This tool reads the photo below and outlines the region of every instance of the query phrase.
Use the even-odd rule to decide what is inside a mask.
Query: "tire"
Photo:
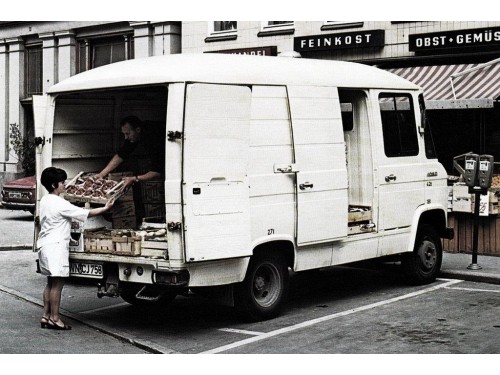
[[[120,285],[120,296],[125,302],[138,307],[163,307],[169,305],[174,300],[177,295],[177,291],[159,287],[152,285],[147,285],[130,283]],[[140,295],[147,298],[140,298],[137,296],[140,291]]]
[[[270,319],[279,315],[286,301],[288,292],[289,282],[288,268],[283,258],[275,255],[273,256],[268,255],[251,258],[245,279],[235,287],[235,306],[239,311],[242,316],[251,321],[257,321]]]
[[[415,241],[414,249],[412,253],[403,254],[402,263],[403,268],[409,280],[412,284],[419,285],[427,284],[433,282],[436,278],[440,270],[442,261],[442,248],[441,241],[435,230],[430,225],[422,225],[418,229]]]

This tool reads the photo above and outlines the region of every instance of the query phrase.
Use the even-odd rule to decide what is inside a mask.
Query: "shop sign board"
[[[245,55],[268,56],[277,56],[277,46],[268,46],[266,47],[243,48],[239,49],[232,49],[213,51],[207,51],[207,53],[217,53],[230,54]]]
[[[438,49],[451,49],[471,47],[500,45],[500,27],[495,27],[491,28],[471,29],[466,30],[439,32],[435,33],[418,34],[409,35],[409,50],[414,52]]]
[[[363,31],[344,33],[326,34],[298,37],[294,37],[294,50],[297,52],[305,52],[326,50],[347,49],[369,47],[384,47],[385,37],[384,30],[365,30]]]

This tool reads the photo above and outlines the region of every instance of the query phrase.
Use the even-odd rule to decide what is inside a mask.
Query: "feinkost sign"
[[[353,32],[347,33],[325,34],[294,38],[294,50],[298,52],[316,51],[353,48],[372,47],[382,47],[384,44],[384,30],[370,30],[368,31]]]

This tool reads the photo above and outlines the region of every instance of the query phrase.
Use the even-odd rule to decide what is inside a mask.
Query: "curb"
[[[23,244],[21,245],[16,245],[4,246],[0,245],[0,251],[7,251],[24,250],[29,250],[33,248],[33,245],[31,244]]]
[[[496,284],[500,284],[500,279],[499,275],[484,272],[474,273],[478,271],[463,271],[441,270],[439,276],[439,277],[446,278],[461,279],[459,280],[470,281],[487,283]]]

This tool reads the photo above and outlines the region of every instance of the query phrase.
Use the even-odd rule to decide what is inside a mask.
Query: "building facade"
[[[498,106],[500,91],[500,21],[462,22],[441,22],[437,21],[419,22],[386,21],[350,22],[326,21],[313,22],[296,21],[206,21],[202,22],[182,22],[182,53],[230,53],[277,56],[281,55],[308,58],[352,61],[376,66],[407,78],[424,88],[429,117],[439,158],[451,175],[453,171],[453,157],[471,151],[481,154],[490,153],[500,162],[500,114]]]
[[[45,93],[52,85],[75,74],[106,64],[134,58],[177,53],[181,53],[181,23],[172,21],[150,22],[107,22],[79,21],[45,22],[17,21],[15,22],[0,22],[0,186],[6,181],[20,176],[23,172],[11,144],[12,125],[16,126],[27,140],[33,137],[32,96]]]

